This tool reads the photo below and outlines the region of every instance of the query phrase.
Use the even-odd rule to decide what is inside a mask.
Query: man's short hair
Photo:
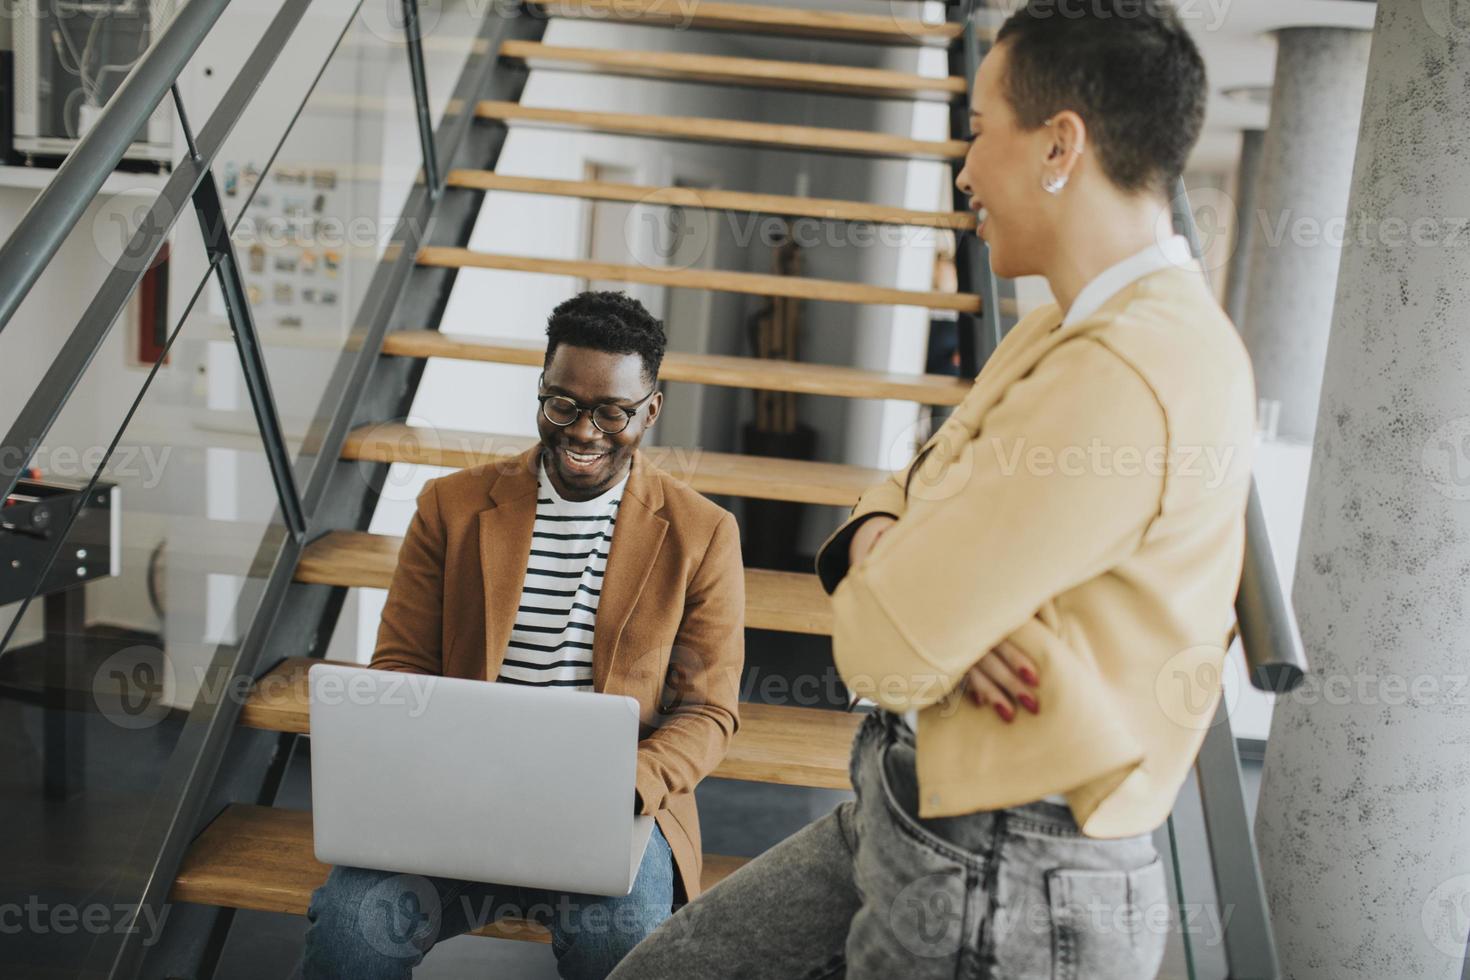
[[[564,344],[618,354],[636,354],[642,359],[645,378],[650,384],[657,380],[667,341],[663,323],[651,315],[639,301],[622,292],[602,291],[586,291],[557,305],[548,319],[545,363],[549,364],[558,346]]]
[[[1167,195],[1170,185],[1181,174],[1202,127],[1207,91],[1203,58],[1168,0],[1031,0],[1002,24],[995,43],[1008,45],[1007,97],[1023,129],[1035,129],[1058,112],[1070,109],[1082,116],[1105,175],[1126,192],[1150,191]]]

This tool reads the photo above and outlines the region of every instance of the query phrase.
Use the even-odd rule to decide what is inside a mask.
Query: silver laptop
[[[629,697],[317,664],[309,672],[315,857],[325,863],[611,896],[630,893],[653,827],[653,817],[634,815],[638,704]]]

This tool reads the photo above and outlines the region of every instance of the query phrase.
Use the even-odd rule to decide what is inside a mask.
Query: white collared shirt
[[[1060,326],[1065,327],[1089,317],[1120,291],[1143,277],[1170,267],[1189,268],[1193,266],[1193,256],[1187,239],[1183,235],[1175,234],[1165,240],[1152,245],[1104,270],[1085,285],[1075,298]]]

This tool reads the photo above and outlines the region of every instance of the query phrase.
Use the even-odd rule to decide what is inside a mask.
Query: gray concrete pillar
[[[1293,598],[1312,669],[1303,689],[1278,701],[1268,742],[1256,831],[1285,976],[1297,980],[1461,980],[1470,928],[1470,560],[1470,177],[1470,21],[1455,13],[1456,0],[1379,0],[1317,428]]]
[[[1269,123],[1262,149],[1261,181],[1248,258],[1248,296],[1238,325],[1252,357],[1259,398],[1280,404],[1277,432],[1284,439],[1310,443],[1317,409],[1371,36],[1366,30],[1332,28],[1289,28],[1276,32],[1278,48]]]
[[[1224,309],[1234,322],[1240,323],[1246,314],[1245,305],[1249,279],[1249,262],[1257,225],[1255,214],[1258,209],[1259,189],[1264,130],[1244,130],[1241,135],[1241,145],[1234,196],[1236,209],[1233,245],[1226,271]]]

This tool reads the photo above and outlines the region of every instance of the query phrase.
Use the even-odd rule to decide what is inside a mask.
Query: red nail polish
[[[1024,693],[1017,694],[1018,701],[1029,711],[1034,714],[1039,714],[1039,706],[1037,700],[1028,694]]]
[[[1014,712],[1009,706],[1001,702],[996,702],[994,707],[1004,722],[1010,723],[1014,717]]]
[[[1029,685],[1034,687],[1039,685],[1039,680],[1034,672],[1030,669],[1026,667],[1021,667],[1018,672],[1022,680]]]

